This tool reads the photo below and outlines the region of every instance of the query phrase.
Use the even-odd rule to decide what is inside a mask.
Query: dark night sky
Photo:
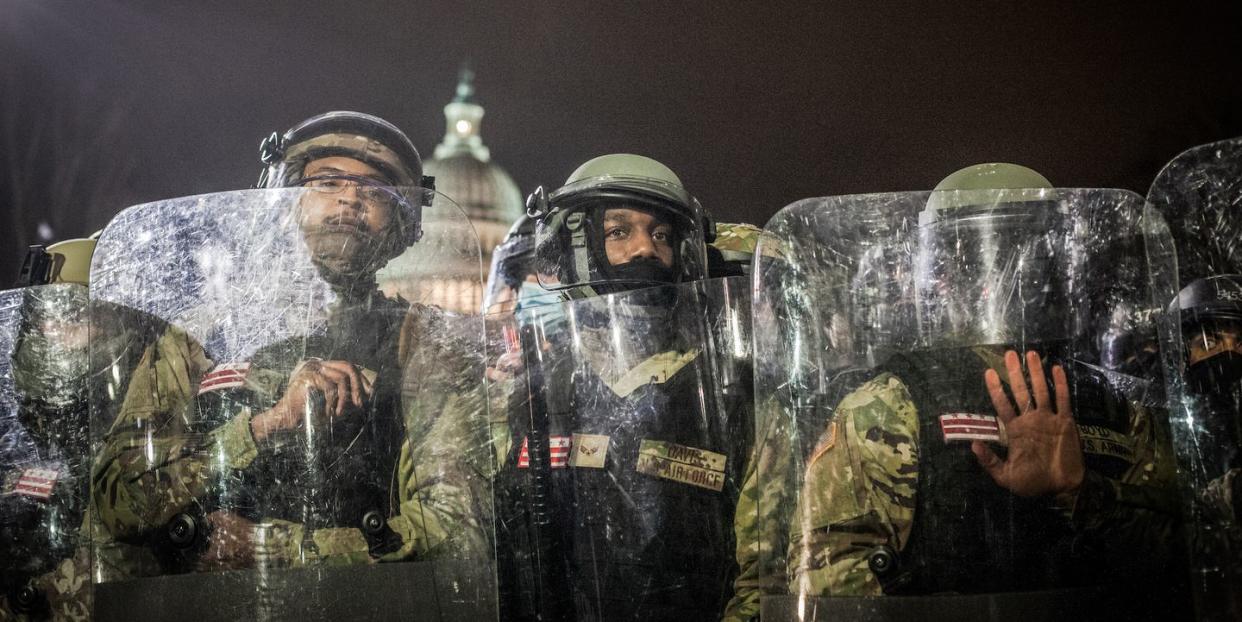
[[[477,73],[478,97],[487,110],[482,133],[494,156],[527,192],[538,183],[558,185],[580,161],[606,152],[628,151],[650,155],[671,166],[719,219],[762,223],[783,205],[808,196],[928,188],[957,167],[983,161],[1014,161],[1036,168],[1060,186],[1111,186],[1144,191],[1163,163],[1190,145],[1242,134],[1242,4],[993,1],[987,2],[658,3],[614,2],[213,2],[0,0],[0,282],[10,282],[41,218],[62,238],[88,234],[129,203],[249,186],[258,175],[257,144],[268,133],[332,108],[376,113],[403,127],[427,157],[443,133],[442,105],[451,97],[458,64],[469,57]]]

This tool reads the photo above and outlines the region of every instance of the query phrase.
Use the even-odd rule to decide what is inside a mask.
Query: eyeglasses
[[[348,188],[354,188],[361,199],[367,203],[395,208],[405,203],[405,198],[395,190],[372,178],[363,176],[344,174],[325,174],[308,177],[300,180],[295,185],[308,188],[316,192],[329,195],[335,195],[343,192]]]

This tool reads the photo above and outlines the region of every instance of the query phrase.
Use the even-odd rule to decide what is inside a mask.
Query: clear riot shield
[[[1237,244],[1242,237],[1242,219],[1238,219],[1239,201],[1242,196],[1242,137],[1194,147],[1177,156],[1161,170],[1148,192],[1148,200],[1162,215],[1167,222],[1177,250],[1179,281],[1183,286],[1196,279],[1217,274],[1242,273],[1242,248]]]
[[[1153,184],[1147,197],[1152,207],[1163,214],[1175,242],[1180,296],[1168,295],[1165,360],[1173,433],[1184,485],[1191,550],[1191,578],[1201,620],[1234,620],[1242,618],[1242,521],[1238,512],[1242,437],[1242,351],[1237,339],[1242,325],[1242,255],[1242,137],[1191,148],[1167,164]]]
[[[483,374],[482,317],[452,314],[424,302],[444,299],[432,279],[441,271],[480,276],[480,251],[464,213],[447,198],[420,188],[353,188],[357,201],[338,201],[345,193],[295,188],[230,192],[148,203],[124,210],[105,230],[93,257],[91,297],[96,316],[123,325],[129,342],[117,350],[140,353],[93,381],[91,423],[97,619],[164,620],[191,612],[200,619],[486,619],[496,617],[490,454]]]
[[[86,387],[88,347],[87,294],[84,285],[55,283],[0,292],[0,619],[87,619],[90,610],[89,531],[82,526],[87,506],[89,470]]]
[[[496,486],[502,609],[519,620],[718,620],[729,596],[734,575],[733,515],[752,439],[752,389],[748,283],[739,277],[644,289],[522,309],[514,315],[493,317],[492,368],[508,388],[492,401],[505,407],[507,445]]]
[[[1127,191],[1080,189],[915,192],[808,199],[788,206],[768,222],[755,274],[756,403],[760,405],[756,476],[742,497],[758,500],[738,522],[757,539],[740,572],[753,580],[738,601],[762,601],[763,619],[955,620],[1114,619],[1119,611],[1184,612],[1176,598],[1177,502],[1160,398],[1152,394],[1158,364],[1135,368],[1105,363],[1106,338],[1117,325],[1128,325],[1139,343],[1156,338],[1151,310],[1163,299],[1153,285],[1172,276],[1149,256],[1149,248],[1167,248],[1167,239],[1152,239],[1142,198]],[[763,253],[764,245],[778,244],[780,253]]]

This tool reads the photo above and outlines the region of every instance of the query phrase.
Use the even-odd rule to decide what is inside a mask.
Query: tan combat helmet
[[[65,240],[46,247],[39,245],[31,246],[23,263],[17,286],[22,287],[59,283],[72,283],[88,286],[91,260],[100,231],[87,238]]]
[[[55,243],[47,247],[46,251],[51,257],[51,263],[48,275],[48,283],[75,283],[89,286],[89,279],[91,259],[97,243],[97,234],[89,238],[71,239]]]
[[[1038,172],[1025,166],[1008,163],[984,163],[966,167],[952,173],[943,179],[933,190],[925,209],[920,215],[920,225],[937,219],[942,211],[956,208],[977,206],[984,203],[1001,204],[1049,200],[1055,192],[1050,181]]]

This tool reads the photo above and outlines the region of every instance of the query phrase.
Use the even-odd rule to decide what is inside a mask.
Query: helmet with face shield
[[[916,304],[921,342],[927,347],[1002,344],[1060,339],[1068,336],[1067,280],[1056,254],[1064,247],[1059,238],[1065,236],[1065,215],[1047,178],[1028,168],[1012,164],[992,163],[968,167],[950,175],[936,187],[919,216],[919,245],[915,268],[917,289]]]
[[[411,140],[394,125],[374,115],[346,110],[336,110],[304,120],[282,134],[273,131],[260,145],[260,159],[266,167],[258,180],[257,187],[288,187],[306,185],[322,190],[337,190],[350,184],[371,187],[391,186],[395,191],[396,216],[407,247],[421,238],[420,207],[426,205],[426,197],[405,196],[412,187],[433,187],[433,181],[422,174],[422,159]],[[322,158],[348,158],[360,161],[379,172],[378,176],[357,176],[346,174],[314,175],[314,180],[306,175],[307,164]],[[371,191],[371,194],[395,194],[390,192]]]
[[[43,249],[32,249],[32,254],[41,253],[48,258],[45,274],[24,291],[20,308],[20,325],[13,347],[11,372],[13,385],[22,405],[18,412],[27,430],[41,443],[67,444],[71,441],[85,442],[84,408],[86,395],[85,376],[88,363],[89,339],[88,300],[89,271],[96,240],[91,237],[58,242]]]
[[[562,187],[547,195],[539,188],[528,202],[528,212],[536,222],[536,241],[542,284],[549,289],[571,289],[591,295],[702,279],[706,274],[706,244],[715,234],[702,207],[686,190],[674,171],[653,159],[630,154],[611,154],[592,159],[573,172]]]
[[[342,197],[353,191],[368,206],[382,206],[391,211],[392,222],[379,240],[368,240],[369,251],[348,253],[348,261],[338,257],[321,257],[318,265],[334,276],[329,281],[347,281],[367,273],[373,273],[422,237],[422,208],[430,204],[434,181],[422,175],[422,159],[409,138],[392,124],[374,115],[338,110],[310,118],[283,133],[272,132],[260,145],[260,160],[267,166],[258,180],[258,187],[307,187],[317,194]],[[321,246],[333,251],[348,245],[332,238],[316,245],[314,232],[307,231],[307,239],[315,256],[314,247]],[[349,159],[361,165],[315,165],[329,162],[333,158]]]
[[[1182,332],[1187,351],[1186,376],[1189,388],[1199,394],[1226,389],[1242,378],[1242,275],[1228,274],[1198,279],[1183,288],[1170,306],[1170,313],[1180,313]]]

